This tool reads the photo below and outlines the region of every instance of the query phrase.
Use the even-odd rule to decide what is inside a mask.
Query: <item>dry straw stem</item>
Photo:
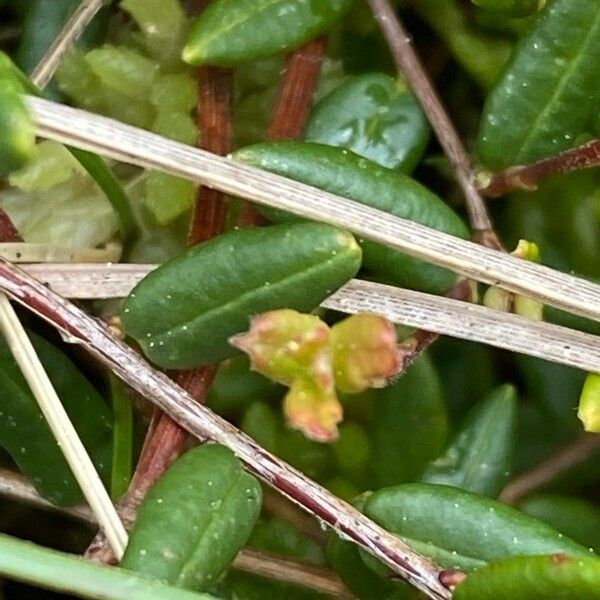
[[[323,303],[325,307],[345,313],[372,312],[385,316],[393,322],[441,334],[477,342],[594,372],[600,372],[600,337],[548,323],[533,321],[523,317],[452,299],[355,279],[346,284]],[[24,269],[62,296],[84,300],[117,298],[126,296],[139,281],[158,266],[156,265],[116,264],[110,265],[81,264],[77,265],[41,265],[25,265]]]
[[[21,263],[110,263],[114,261],[118,261],[121,255],[122,247],[119,243],[113,242],[107,244],[102,248],[72,248],[50,244],[38,243],[10,242],[8,243],[0,243],[0,256],[12,262]]]
[[[192,180],[258,203],[285,210],[310,219],[325,222],[345,228],[357,234],[427,261],[446,267],[473,279],[491,284],[589,318],[600,320],[600,285],[489,249],[407,220],[401,219],[342,197],[233,161],[97,115],[37,98],[28,97],[27,101],[37,125],[38,135],[146,168],[162,171]]]
[[[335,574],[327,569],[317,567],[297,561],[250,549],[245,549],[240,552],[232,564],[233,568],[281,582],[299,585],[340,599],[349,600],[354,598]],[[0,495],[20,502],[24,502],[34,507],[52,511],[72,517],[93,527],[97,524],[93,514],[86,505],[68,508],[58,508],[41,497],[25,477],[7,469],[0,469]]]
[[[107,492],[102,483],[88,454],[58,397],[31,343],[14,310],[5,295],[0,294],[0,327],[12,353],[35,397],[43,414],[90,506],[117,556],[122,556],[127,542],[127,534]]]
[[[164,374],[148,365],[140,356],[124,343],[114,338],[104,325],[12,264],[0,259],[0,288],[75,341],[82,344],[127,384],[148,399],[201,441],[209,439],[227,446],[244,462],[248,470],[340,534],[359,545],[432,599],[449,600],[452,593],[439,582],[440,568],[387,531],[280,459],[266,451],[238,429],[202,405],[195,403],[192,397]]]
[[[108,0],[82,0],[80,4],[65,25],[63,29],[32,72],[31,77],[31,81],[40,88],[44,88],[51,80],[60,64],[63,57],[74,44],[89,24],[107,1]]]

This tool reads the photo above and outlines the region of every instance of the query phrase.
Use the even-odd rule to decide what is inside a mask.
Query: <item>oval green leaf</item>
[[[468,232],[461,220],[441,199],[406,175],[382,167],[347,150],[319,144],[300,142],[270,142],[250,146],[233,153],[235,159],[321,189],[356,201],[399,217],[411,220],[461,238],[468,238]],[[449,290],[456,281],[456,276],[449,271],[429,264],[373,242],[366,240],[361,242],[364,252],[363,264],[369,276],[392,284],[440,294]],[[278,210],[260,209],[272,221],[292,220],[297,218]]]
[[[195,247],[161,266],[138,284],[123,304],[123,322],[127,332],[135,338],[150,359],[163,368],[189,368],[221,360],[237,353],[227,342],[230,337],[248,328],[250,316],[274,309],[289,308],[304,312],[312,311],[323,300],[357,273],[360,265],[361,251],[351,234],[323,224],[309,223],[295,223],[262,228],[232,231]]]
[[[0,444],[9,454],[41,495],[54,504],[60,506],[72,505],[84,501],[80,489],[43,415],[4,338],[0,336],[0,395],[2,402],[0,409]],[[62,352],[39,336],[29,332],[28,335],[52,383],[79,435],[101,475],[106,480],[110,472],[111,454],[111,419],[109,410],[103,400],[85,377]]]
[[[454,600],[554,600],[558,598],[562,600],[600,600],[600,561],[592,558],[574,560],[562,555],[547,556],[515,557],[492,563],[469,575],[465,581],[456,588],[453,595]]]
[[[417,99],[404,81],[380,73],[372,73],[353,77],[325,97],[315,106],[306,130],[307,141],[345,148],[384,167],[401,170],[406,173],[411,173],[422,157],[429,140],[430,129],[426,118]]]
[[[140,508],[121,566],[125,568],[180,587],[201,590],[210,586],[227,567],[248,539],[260,512],[262,494],[260,485],[256,479],[243,471],[241,464],[230,450],[223,446],[210,444],[190,450],[174,464],[149,492]]]
[[[446,441],[447,431],[447,418],[439,380],[433,364],[427,355],[423,355],[412,364],[406,373],[391,386],[377,391],[374,417],[369,431],[371,442],[371,465],[376,487],[390,485],[412,481],[419,476],[429,461],[439,455]]]
[[[596,553],[600,553],[600,508],[596,505],[582,499],[567,496],[549,495],[537,495],[526,499],[519,505],[519,509],[526,514],[544,522],[578,542],[587,547],[593,548]]]
[[[600,4],[595,0],[553,0],[548,2],[532,30],[521,40],[505,73],[486,101],[479,134],[478,153],[484,164],[493,169],[531,162],[555,154],[572,146],[596,113],[600,91],[597,84],[597,66],[600,61]]]
[[[329,30],[337,23],[352,4],[350,0],[259,0],[215,0],[198,16],[192,24],[183,53],[183,60],[193,65],[208,64],[228,66],[250,61],[290,50]]]
[[[497,501],[450,487],[427,484],[407,484],[379,490],[367,499],[365,505],[365,514],[443,567],[469,570],[483,566],[487,562],[515,555],[528,555],[562,553],[578,558],[590,557],[590,551],[548,526]]]
[[[504,385],[491,392],[483,401],[472,410],[461,429],[444,453],[429,466],[420,479],[424,483],[443,484],[463,489],[471,492],[494,497],[501,491],[512,469],[513,454],[516,441],[517,401],[515,389],[509,385]]]

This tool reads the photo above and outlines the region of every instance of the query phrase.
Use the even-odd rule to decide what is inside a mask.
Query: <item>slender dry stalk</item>
[[[88,454],[53,387],[29,339],[14,310],[5,295],[0,294],[0,327],[9,347],[33,394],[73,474],[117,556],[122,556],[127,543],[127,534],[107,492]]]
[[[516,505],[524,498],[550,482],[574,466],[580,463],[600,451],[600,434],[585,433],[568,444],[531,469],[518,476],[508,483],[500,495],[499,499],[509,505]]]
[[[325,222],[345,228],[361,236],[422,259],[453,270],[466,276],[592,319],[600,320],[600,285],[460,239],[438,231],[326,192],[165,138],[97,115],[37,98],[28,97],[27,101],[36,122],[39,135],[146,168],[160,170],[214,187],[230,194],[293,213],[309,219]]]
[[[231,566],[235,569],[281,582],[300,586],[344,600],[351,600],[353,597],[334,573],[327,569],[292,560],[275,555],[247,548],[241,551],[234,560]],[[93,514],[87,506],[80,506],[68,508],[58,508],[41,497],[25,477],[6,469],[0,469],[0,496],[28,504],[33,507],[51,511],[66,515],[91,526],[96,526],[97,522]]]
[[[113,242],[108,243],[102,248],[72,248],[42,243],[27,243],[20,241],[5,243],[0,243],[0,256],[17,263],[110,263],[118,261],[121,255],[122,247],[119,243]]]
[[[423,67],[412,45],[412,41],[401,21],[388,0],[368,0],[374,15],[387,42],[398,70],[404,75],[420,102],[444,151],[452,166],[457,180],[464,194],[469,218],[476,240],[494,249],[501,249],[502,245],[495,234],[485,203],[475,186],[471,161],[449,116],[441,100]]]
[[[57,394],[41,362],[14,309],[5,295],[0,292],[0,328],[12,354],[33,394],[75,478],[109,540],[116,555],[122,555],[127,541],[127,536],[110,498],[91,460]],[[6,236],[0,240],[12,240],[15,246],[23,239],[7,214],[3,210],[0,215],[2,233]]]
[[[540,180],[553,175],[570,173],[578,170],[596,167],[600,166],[600,140],[596,139],[578,147],[528,165],[518,166],[513,166],[488,176],[481,174],[482,184],[479,189],[482,194],[489,197],[498,197],[516,190],[534,191]]]
[[[114,338],[105,326],[10,263],[0,260],[0,288],[68,336],[82,344],[122,380],[165,412],[185,429],[201,440],[209,439],[227,446],[239,457],[249,471],[337,532],[360,546],[432,599],[450,600],[450,591],[439,582],[439,567],[350,506],[275,456],[266,451],[228,422],[193,400],[191,396],[164,374],[151,367],[136,353],[120,340]]]
[[[323,303],[325,307],[342,312],[351,313],[367,311],[380,313],[396,323],[424,329],[419,343],[428,343],[428,334],[441,334],[486,344],[496,347],[595,372],[600,372],[599,337],[545,322],[536,322],[517,315],[505,313],[465,302],[467,293],[455,297],[441,297],[362,280],[351,280]],[[116,264],[111,266],[83,265],[27,265],[23,268],[56,292],[66,297],[80,299],[102,299],[124,297],[147,274],[157,265]],[[418,348],[405,347],[407,361]]]
[[[44,88],[51,80],[60,64],[63,57],[74,44],[89,24],[107,1],[108,0],[82,0],[80,4],[65,25],[63,29],[32,72],[31,77],[32,82],[39,87]]]

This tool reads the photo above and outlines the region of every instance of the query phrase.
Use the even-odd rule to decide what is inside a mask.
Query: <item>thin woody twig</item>
[[[107,0],[82,0],[77,8],[65,25],[63,29],[32,72],[31,77],[31,81],[40,88],[44,88],[49,83],[60,64],[63,57],[70,49],[103,6]]]
[[[498,498],[509,505],[516,505],[524,498],[550,482],[574,466],[580,463],[600,451],[600,434],[585,433],[568,444],[531,469],[518,476],[508,483]]]
[[[210,439],[228,446],[242,461],[248,470],[340,534],[353,541],[434,600],[450,600],[450,591],[439,582],[440,568],[400,540],[275,456],[266,451],[232,425],[193,400],[190,395],[162,373],[152,368],[127,345],[111,336],[107,329],[80,309],[6,261],[0,261],[0,288],[25,306],[84,346],[127,384],[152,402],[200,440]]]
[[[576,171],[600,166],[600,139],[596,139],[578,147],[568,150],[557,155],[528,165],[510,167],[489,176],[482,174],[482,183],[479,189],[482,194],[488,197],[493,198],[501,196],[517,190],[534,191],[541,180],[552,175],[565,174]]]
[[[319,78],[327,41],[326,36],[313,39],[288,55],[280,83],[275,107],[267,134],[267,138],[271,140],[292,140],[301,138],[310,115],[314,95]],[[246,202],[243,207],[237,224],[242,227],[249,227],[266,221],[250,202]]]
[[[495,234],[485,203],[475,187],[471,162],[455,128],[429,78],[422,66],[412,45],[412,40],[405,30],[403,24],[390,4],[388,0],[368,0],[390,49],[398,70],[405,76],[412,89],[419,99],[437,137],[453,168],[458,182],[464,194],[469,218],[476,240],[491,248],[501,249],[502,245]]]
[[[320,37],[312,40],[288,55],[282,76],[275,108],[267,136],[271,140],[291,140],[301,138],[310,114],[314,94],[320,74],[322,62],[327,42],[327,37]]]
[[[478,342],[595,372],[600,372],[599,337],[549,323],[533,321],[517,315],[505,313],[465,302],[468,290],[463,287],[456,289],[454,297],[440,297],[361,280],[351,280],[323,303],[326,307],[342,312],[376,311],[396,323],[424,329],[423,337],[436,333]],[[119,264],[110,266],[88,265],[25,265],[24,269],[63,296],[79,299],[102,299],[124,297],[146,275],[154,269],[156,265]],[[411,348],[405,348],[409,362],[411,357]]]
[[[137,510],[147,492],[167,469],[186,449],[189,434],[166,414],[157,412],[149,430],[129,488],[119,504],[127,529],[131,526],[136,518]],[[208,66],[197,69],[198,87],[198,101],[197,114],[199,147],[218,155],[225,155],[232,150],[232,126],[231,103],[233,73],[231,69]],[[227,201],[224,193],[200,184],[198,189],[187,238],[188,247],[203,242],[221,233],[225,226],[227,211]],[[171,377],[198,402],[203,403],[217,370],[216,364],[196,369],[170,373]],[[110,560],[111,556],[106,547],[106,540],[101,530],[95,537],[86,553],[87,558]],[[210,2],[202,0],[194,6],[198,12]]]
[[[231,566],[235,569],[281,582],[300,586],[344,600],[351,600],[353,597],[334,573],[327,569],[247,548],[242,550],[234,560]],[[42,498],[24,476],[6,469],[0,469],[0,496],[26,503],[34,507],[66,515],[91,526],[97,526],[94,516],[87,506],[81,506],[66,508],[59,508]]]
[[[230,194],[293,213],[308,219],[329,223],[352,231],[360,236],[455,271],[471,279],[481,281],[591,319],[600,320],[600,285],[469,242],[298,182],[233,161],[97,115],[37,98],[26,97],[40,136],[63,142],[146,168],[160,170],[223,190]]]
[[[233,71],[227,68],[207,66],[198,69],[198,113],[199,147],[223,157],[232,151],[233,143],[231,105]],[[224,192],[202,185],[198,190],[187,243],[191,245],[205,241],[221,232],[224,227],[227,209],[227,201]]]

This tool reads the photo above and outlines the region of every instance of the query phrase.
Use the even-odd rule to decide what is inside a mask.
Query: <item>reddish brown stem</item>
[[[328,38],[320,37],[309,42],[288,55],[281,81],[276,105],[268,132],[268,138],[272,140],[291,139],[298,139],[302,137],[310,114],[315,90],[319,79],[322,62]]]
[[[534,191],[540,180],[553,175],[570,173],[579,170],[600,166],[600,139],[596,139],[578,147],[564,152],[558,155],[527,165],[510,167],[492,175],[491,179],[485,186],[480,188],[480,192],[487,197],[498,197],[517,190]]]
[[[435,600],[450,600],[452,594],[439,582],[440,568],[405,543],[368,519],[358,511],[259,446],[254,441],[205,407],[193,401],[190,395],[165,375],[149,366],[140,356],[120,340],[114,338],[105,326],[12,264],[0,258],[0,289],[75,340],[82,344],[128,385],[151,401],[188,431],[201,440],[211,439],[227,446],[240,458],[248,470],[342,535],[358,544],[416,587]]]
[[[127,528],[133,524],[138,508],[147,492],[157,480],[186,449],[188,438],[188,433],[167,415],[157,411],[147,435],[135,472],[128,490],[119,505],[124,524]],[[209,66],[198,69],[198,106],[197,115],[200,147],[204,149],[223,156],[232,150],[232,126],[231,109],[232,87],[232,70]],[[227,201],[224,193],[201,185],[198,190],[187,239],[190,246],[207,240],[221,233],[226,225]],[[169,374],[196,402],[203,403],[216,372],[216,364],[188,371],[176,372]],[[99,532],[86,552],[86,556],[100,562],[112,562],[113,556],[102,532]],[[195,8],[201,10],[209,3],[205,0],[197,0]]]
[[[222,156],[227,155],[233,148],[231,109],[232,83],[232,70],[224,68],[209,66],[198,69],[198,113],[199,147]],[[191,245],[205,241],[220,233],[224,227],[227,208],[227,201],[224,193],[204,186],[199,186],[188,237],[188,244]]]
[[[275,107],[267,135],[269,140],[298,139],[302,137],[309,117],[327,43],[327,37],[320,37],[312,40],[289,54],[286,61],[280,84]],[[251,203],[246,202],[243,207],[237,224],[242,227],[248,227],[264,223],[264,219]]]
[[[24,242],[21,236],[8,215],[3,209],[0,209],[0,242],[5,243],[9,243]]]

